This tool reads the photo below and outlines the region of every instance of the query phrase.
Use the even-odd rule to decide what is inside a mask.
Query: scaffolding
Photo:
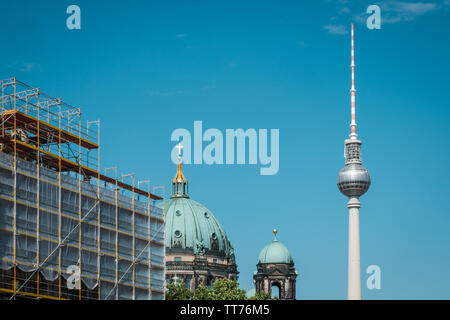
[[[134,174],[123,175],[119,181],[115,167],[115,178],[100,173],[100,121],[88,121],[85,127],[81,121],[81,109],[70,106],[58,98],[54,98],[13,78],[0,81],[1,89],[0,137],[0,298],[15,299],[32,298],[43,299],[164,299],[165,287],[164,255],[164,211],[155,206],[155,202],[164,199],[151,192],[149,180],[138,182],[136,187]],[[149,189],[144,190],[139,187],[144,182]],[[126,178],[131,179],[131,185],[125,182]]]

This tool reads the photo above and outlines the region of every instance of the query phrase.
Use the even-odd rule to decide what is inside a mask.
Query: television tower
[[[361,282],[360,259],[359,213],[360,203],[358,198],[367,192],[371,184],[369,172],[362,164],[361,153],[361,141],[357,139],[355,113],[355,96],[354,73],[355,64],[354,61],[354,27],[352,23],[351,28],[351,72],[352,76],[351,95],[351,128],[350,139],[345,139],[345,157],[346,159],[345,166],[339,173],[337,183],[340,192],[349,198],[347,205],[349,212],[349,227],[348,260],[348,300],[361,300]]]

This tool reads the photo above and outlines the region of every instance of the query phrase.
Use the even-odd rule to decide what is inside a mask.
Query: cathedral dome
[[[290,252],[287,247],[277,240],[276,235],[277,231],[275,228],[274,233],[275,235],[274,240],[263,248],[259,255],[258,262],[261,263],[292,263],[293,261]]]
[[[182,172],[181,150],[183,146],[179,143],[176,147],[178,151],[177,173],[172,181],[172,190],[171,197],[158,205],[165,211],[165,267],[167,284],[179,281],[184,282],[191,291],[201,286],[211,287],[216,279],[223,278],[237,280],[238,274],[233,247],[217,218],[210,210],[198,202],[191,199],[188,194],[188,181]]]
[[[167,250],[178,251],[191,251],[197,255],[214,255],[229,258],[234,258],[234,252],[233,247],[219,221],[211,211],[201,204],[187,197],[181,197],[173,196],[159,205],[165,209],[166,222],[165,229],[165,243]]]
[[[191,199],[188,194],[188,182],[183,173],[180,155],[176,175],[172,182],[172,193],[171,198],[158,205],[165,210],[165,244],[167,253],[192,253],[195,255],[211,255],[234,260],[234,249],[219,221],[211,211],[201,204]]]

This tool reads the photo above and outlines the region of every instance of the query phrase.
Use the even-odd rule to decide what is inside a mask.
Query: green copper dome
[[[275,228],[274,233],[275,235],[274,240],[263,248],[259,255],[258,262],[261,263],[292,263],[293,260],[289,251],[286,246],[277,240],[276,235],[277,231]]]
[[[214,255],[222,257],[234,259],[234,249],[219,221],[211,211],[201,204],[189,198],[187,191],[187,181],[184,177],[182,171],[181,163],[179,163],[176,176],[172,183],[172,197],[158,205],[165,209],[165,245],[168,252],[192,252],[196,255]]]

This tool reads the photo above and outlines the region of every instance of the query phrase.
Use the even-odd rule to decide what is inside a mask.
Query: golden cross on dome
[[[183,145],[180,144],[182,143],[178,143],[178,144],[175,148],[179,149],[178,150],[178,160],[181,161],[181,150],[183,149]]]

